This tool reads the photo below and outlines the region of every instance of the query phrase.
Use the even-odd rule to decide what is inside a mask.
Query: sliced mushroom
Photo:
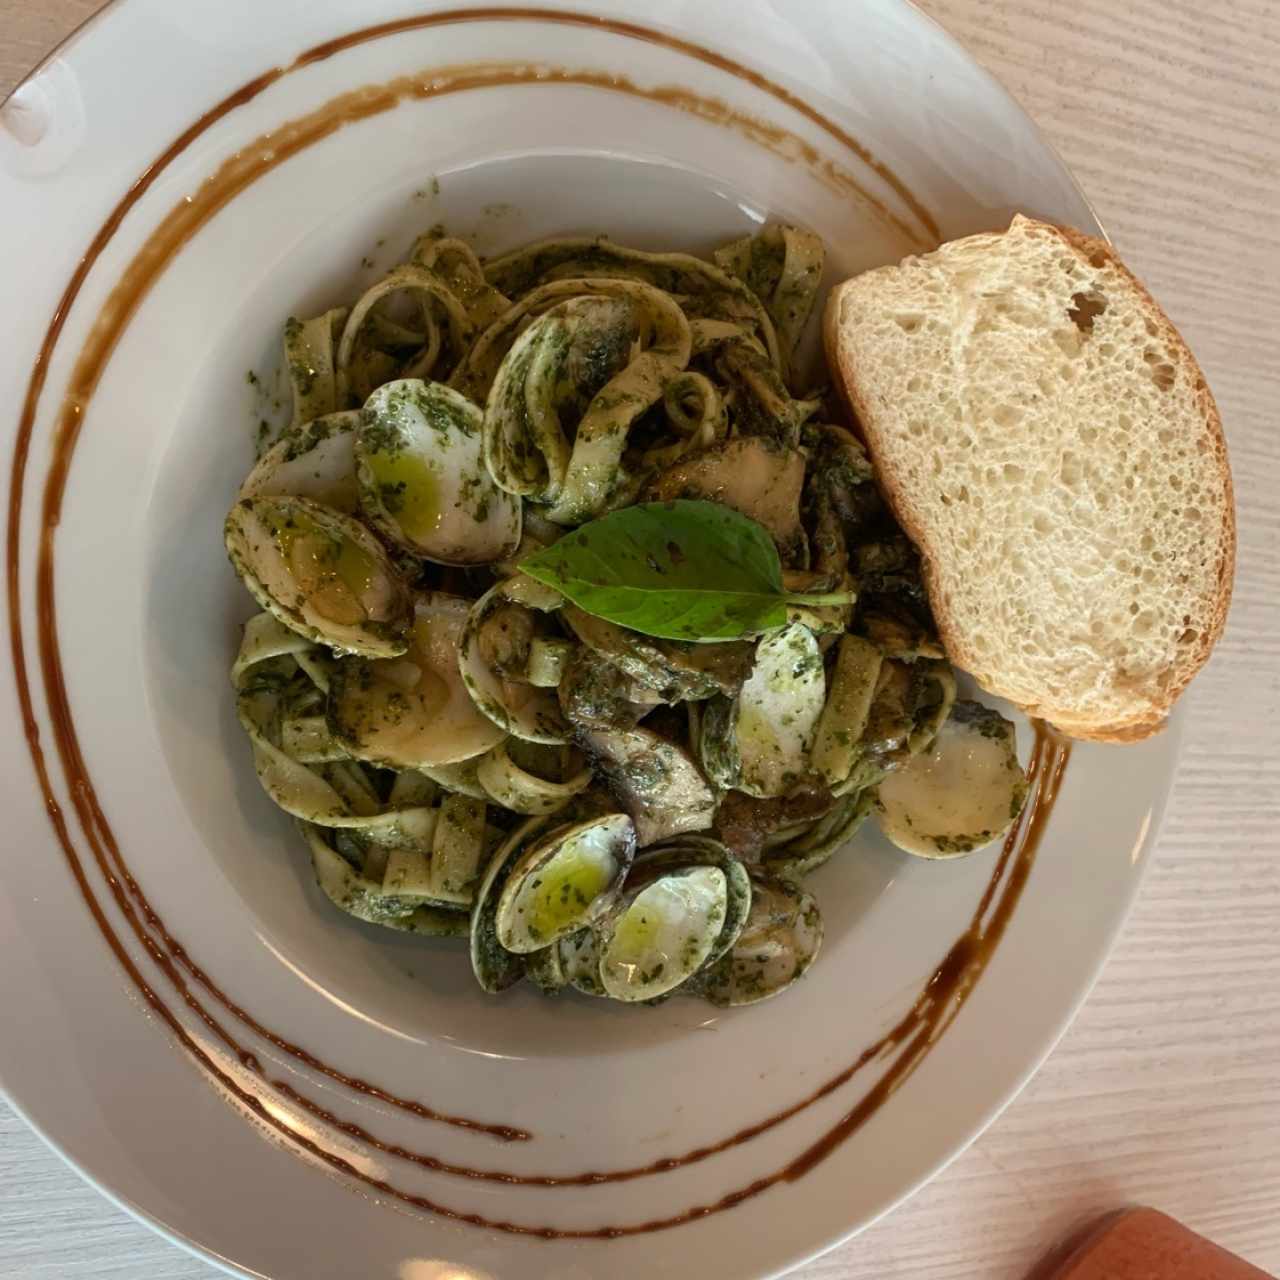
[[[801,785],[784,797],[762,799],[731,789],[722,799],[716,814],[716,829],[724,843],[739,857],[749,861],[756,861],[776,833],[797,828],[804,830],[830,814],[838,803],[827,788]]]
[[[696,688],[700,688],[704,683],[725,694],[734,694],[740,689],[753,664],[755,645],[748,640],[735,640],[701,643],[663,639],[652,641],[669,667]]]
[[[1027,794],[1027,781],[1016,755],[1015,725],[998,713],[975,702],[957,701],[928,749],[916,755],[879,784],[879,823],[886,836],[904,851],[928,858],[946,858],[964,855],[1003,836],[1020,814]]]
[[[827,861],[852,838],[875,807],[875,790],[869,788],[841,797],[830,811],[791,835],[784,841],[771,843],[763,858],[763,868],[770,874],[783,880],[795,880],[812,872]]]
[[[330,677],[328,724],[333,734],[352,756],[387,767],[421,769],[470,759],[498,745],[505,735],[502,729],[478,711],[464,683],[456,657],[471,605],[468,600],[440,593],[423,593],[416,598],[409,647],[404,657],[384,662],[349,657],[337,663]]]
[[[540,837],[519,856],[508,873],[497,904],[495,919],[497,941],[507,950],[520,955],[550,946],[601,917],[613,904],[633,859],[636,836],[631,820],[623,814],[610,814],[575,825],[558,828]]]
[[[757,646],[755,665],[736,700],[733,721],[733,734],[738,760],[736,788],[756,796],[785,796],[809,770],[809,753],[825,699],[825,677],[821,652],[813,633],[805,626],[794,623],[764,637]]]
[[[764,526],[770,533],[784,558],[794,557],[804,538],[800,520],[800,501],[805,472],[805,458],[799,449],[784,448],[760,436],[734,438],[706,452],[685,457],[650,482],[645,500],[703,499],[721,503]]]
[[[874,471],[865,451],[857,439],[845,429],[826,423],[815,423],[806,428],[806,442],[809,452],[809,464],[806,482],[806,501],[813,507],[823,506],[830,510],[842,525],[856,536],[872,521],[883,514],[883,502],[873,481]]]
[[[659,702],[658,695],[652,690],[638,684],[600,654],[582,644],[568,662],[558,686],[558,697],[563,712],[569,723],[580,729],[632,728]]]
[[[908,610],[889,599],[884,599],[863,612],[859,622],[860,628],[867,638],[879,647],[886,657],[900,660],[913,661],[918,658],[938,660],[945,658],[945,652],[936,635]]]
[[[635,822],[638,842],[642,847],[682,832],[704,830],[710,827],[715,813],[715,795],[687,752],[642,726],[631,729],[597,729],[582,733],[582,741],[621,804]]]
[[[560,615],[586,647],[603,656],[633,681],[659,695],[660,700],[670,701],[705,698],[716,692],[719,686],[717,677],[697,665],[700,659],[692,659],[677,643],[665,648],[665,642],[654,640],[585,612],[575,606],[565,606]],[[718,649],[720,644],[695,647]]]
[[[290,428],[259,460],[242,485],[238,496],[242,499],[277,496],[292,496],[308,498],[344,514],[354,514],[359,508],[359,492],[355,471],[354,442],[361,415],[354,412],[339,412],[325,415]]]
[[[481,458],[481,411],[462,396],[441,384],[403,378],[379,387],[364,404],[355,452],[362,506],[368,518],[386,539],[413,555],[445,564],[468,565],[492,562],[513,554],[520,541],[521,503],[495,485]]]
[[[238,501],[228,515],[225,528],[226,547],[234,568],[258,603],[288,628],[337,650],[373,657],[391,657],[404,653],[409,611],[409,594],[376,538],[361,523],[318,503],[300,497],[263,497]]]

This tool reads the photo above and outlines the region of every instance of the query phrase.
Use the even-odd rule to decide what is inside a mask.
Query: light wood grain
[[[1096,1212],[1127,1202],[1154,1203],[1270,1271],[1280,1272],[1280,426],[1280,11],[1274,0],[925,0],[923,7],[959,37],[1027,106],[1080,179],[1121,252],[1161,299],[1205,367],[1225,419],[1237,487],[1241,542],[1236,597],[1225,639],[1190,695],[1192,722],[1172,807],[1138,905],[1096,991],[1048,1063],[993,1128],[907,1205],[850,1243],[798,1273],[812,1280],[1016,1280],[1053,1239]],[[0,1275],[25,1279],[207,1280],[215,1272],[133,1223],[62,1166],[14,1116],[0,1108]],[[0,94],[96,6],[91,0],[0,0]]]

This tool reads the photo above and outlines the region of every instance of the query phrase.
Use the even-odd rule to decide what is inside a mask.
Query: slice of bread
[[[1160,307],[1103,241],[1017,215],[1006,233],[972,236],[846,281],[830,295],[824,328],[829,359],[858,419],[888,501],[921,552],[933,611],[949,656],[983,686],[1077,738],[1122,742],[1144,738],[1162,725],[1172,703],[1207,658],[1225,623],[1234,569],[1235,526],[1231,479],[1219,413],[1196,361]]]

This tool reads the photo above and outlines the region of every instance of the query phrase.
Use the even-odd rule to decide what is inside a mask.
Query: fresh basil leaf
[[[803,599],[785,594],[778,552],[765,528],[727,507],[707,501],[679,500],[631,506],[592,520],[521,562],[521,571],[561,592],[586,612],[649,636],[686,641],[723,641],[762,633],[786,624],[786,603]],[[805,603],[842,603],[852,596],[837,592],[831,596],[803,597]]]

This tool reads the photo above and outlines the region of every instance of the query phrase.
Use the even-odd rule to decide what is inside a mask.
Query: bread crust
[[[1224,627],[1231,599],[1237,540],[1234,493],[1222,420],[1201,368],[1184,339],[1148,291],[1105,242],[1074,229],[1016,215],[1009,230],[1020,226],[1037,235],[1051,235],[1096,269],[1109,268],[1120,272],[1134,291],[1141,309],[1182,363],[1193,372],[1196,402],[1205,428],[1204,441],[1210,464],[1218,470],[1225,493],[1221,550],[1216,567],[1216,594],[1210,605],[1210,622],[1194,645],[1171,666],[1163,683],[1163,698],[1156,708],[1122,721],[1099,721],[1080,714],[1080,709],[1027,704],[1012,696],[996,673],[974,674],[982,686],[995,695],[1008,698],[1031,716],[1043,718],[1072,738],[1113,743],[1142,741],[1164,727],[1170,707],[1207,660]],[[963,669],[976,665],[965,635],[948,611],[938,586],[939,567],[928,553],[924,523],[913,517],[900,483],[886,464],[868,406],[860,387],[858,372],[840,359],[840,315],[842,300],[852,280],[832,289],[824,312],[823,335],[829,363],[871,455],[879,487],[903,529],[921,551],[922,574],[940,636],[950,658]]]

